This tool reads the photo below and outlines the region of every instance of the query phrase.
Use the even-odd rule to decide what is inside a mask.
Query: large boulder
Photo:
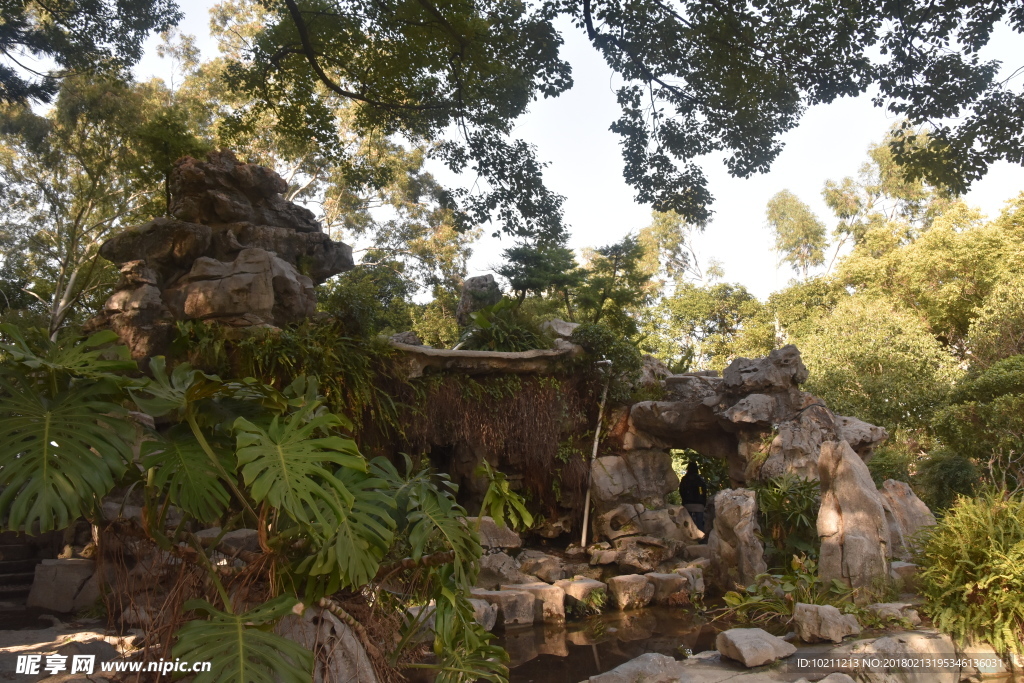
[[[888,438],[888,432],[882,427],[871,424],[854,417],[842,416],[835,416],[836,428],[839,439],[847,441],[853,449],[867,462],[872,458],[875,448]]]
[[[879,490],[890,533],[891,546],[891,556],[905,561],[911,559],[913,554],[913,538],[922,529],[936,524],[936,519],[925,503],[919,499],[907,483],[890,479],[885,481]]]
[[[866,464],[845,441],[823,443],[818,464],[822,495],[816,528],[821,542],[819,574],[825,584],[836,579],[854,587],[870,586],[877,581],[887,579],[889,572],[888,562],[890,539],[882,498],[875,487]]]
[[[621,455],[604,456],[594,459],[592,467],[592,496],[601,509],[606,510],[624,503],[641,503],[648,507],[663,508],[665,495],[678,488],[679,480],[672,467],[671,455],[663,450],[628,450]]]
[[[620,610],[638,609],[647,606],[654,597],[655,588],[645,576],[636,574],[627,574],[613,577],[608,580],[607,585],[612,598]]]
[[[808,377],[808,372],[801,359],[800,353],[795,345],[790,344],[771,352],[768,357],[755,359],[739,358],[734,359],[723,373],[724,387],[727,392],[733,394],[747,394],[770,391],[787,390],[805,382]]]
[[[670,656],[651,652],[643,654],[609,671],[591,676],[587,683],[674,683],[685,680],[685,668],[684,664]]]
[[[517,558],[522,572],[535,576],[548,583],[553,583],[565,578],[565,569],[561,560],[554,556],[535,550],[524,550]]]
[[[89,582],[95,572],[95,563],[92,559],[46,559],[36,566],[34,579],[27,600],[27,606],[60,613],[67,613],[87,607],[100,596],[89,588]],[[89,601],[79,595],[86,592],[93,600]]]
[[[212,152],[204,162],[188,157],[176,163],[169,180],[171,217],[163,217],[126,230],[106,241],[99,250],[101,256],[119,266],[122,278],[100,314],[86,325],[87,331],[107,327],[115,331],[139,360],[166,352],[178,320],[200,320],[239,327],[278,326],[301,320],[315,311],[314,286],[354,266],[350,248],[324,234],[310,211],[281,197],[288,185],[271,169],[239,162],[230,151]]]
[[[838,659],[853,659],[863,664],[860,676],[862,680],[907,683],[959,683],[962,672],[957,663],[962,660],[950,636],[931,630],[918,630],[870,640],[861,640],[831,651],[828,657]],[[900,666],[901,662],[919,662],[913,666]]]
[[[479,310],[498,303],[502,298],[501,289],[492,274],[467,278],[464,282],[461,297],[456,310],[456,320],[461,325],[468,325],[471,319],[470,315]]]
[[[519,562],[504,552],[500,552],[485,555],[479,560],[480,568],[476,583],[479,588],[495,589],[502,584],[516,584],[533,582],[538,578],[526,574],[520,570]]]
[[[685,508],[680,505],[671,505],[661,509],[644,509],[637,517],[642,534],[648,536],[682,542],[689,545],[703,538],[704,534],[696,525]]]
[[[836,428],[833,415],[821,400],[809,394],[802,394],[795,416],[778,424],[778,433],[771,444],[768,457],[761,468],[759,478],[763,480],[774,478],[789,473],[805,479],[816,479],[818,475],[818,460],[823,442],[836,440]]]
[[[764,547],[759,537],[760,529],[757,518],[756,492],[746,489],[725,489],[714,496],[715,519],[708,543],[712,566],[711,580],[720,588],[730,591],[736,585],[746,586],[752,583],[757,575],[767,572],[767,566],[764,560]]]

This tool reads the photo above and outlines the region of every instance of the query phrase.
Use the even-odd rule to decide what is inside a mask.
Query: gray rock
[[[516,589],[494,590],[471,589],[471,598],[482,600],[497,607],[498,613],[497,623],[505,626],[534,624],[535,615],[535,606],[536,598],[531,592]]]
[[[485,548],[518,548],[522,546],[522,541],[520,537],[514,530],[507,526],[500,527],[490,516],[481,517],[466,517],[465,521],[468,526],[477,530],[480,538],[481,546]]]
[[[502,591],[524,591],[534,596],[534,616],[533,623],[561,624],[565,622],[565,613],[564,609],[565,593],[560,587],[542,582],[535,582],[526,584],[505,585],[500,586]]]
[[[470,314],[499,302],[502,298],[501,290],[492,274],[467,278],[464,282],[461,297],[456,312],[456,319],[459,325],[468,325],[471,319]]]
[[[778,477],[788,473],[807,479],[816,479],[818,475],[818,463],[822,442],[836,440],[834,416],[820,400],[809,394],[803,394],[796,416],[781,422],[778,426],[778,434],[770,445],[769,456],[762,466],[759,475],[762,480]]]
[[[518,563],[506,553],[500,552],[482,556],[480,560],[480,569],[476,584],[480,588],[495,589],[501,584],[529,583],[535,581],[537,577],[530,576],[520,571]]]
[[[690,566],[677,569],[673,572],[683,577],[685,582],[684,587],[691,594],[703,594],[705,591],[705,583],[703,577],[703,567],[699,566]]]
[[[879,490],[890,534],[892,556],[904,561],[912,558],[914,549],[914,538],[923,528],[935,525],[936,519],[925,503],[918,498],[907,483],[890,479],[885,481]]]
[[[27,601],[28,606],[60,613],[70,613],[75,609],[76,599],[80,592],[95,572],[95,561],[84,559],[45,559],[35,567],[35,575]]]
[[[474,609],[474,620],[485,630],[492,631],[496,624],[498,616],[498,607],[482,599],[471,598],[469,601]]]
[[[767,572],[767,566],[764,560],[764,547],[759,538],[760,529],[757,519],[756,496],[754,491],[746,489],[725,489],[714,496],[715,517],[713,529],[710,535],[708,544],[712,565],[711,581],[724,590],[732,590],[736,584],[746,586],[752,583],[757,575]]]
[[[593,603],[594,598],[594,594],[598,592],[603,592],[607,595],[608,588],[606,583],[586,577],[576,576],[570,579],[565,579],[555,582],[555,585],[563,591],[567,600],[573,600],[587,604]]]
[[[890,577],[894,582],[901,583],[903,590],[912,592],[916,590],[917,582],[918,565],[913,563],[901,561],[893,561],[890,565]]]
[[[617,552],[616,561],[620,569],[625,572],[638,573],[645,573],[654,571],[658,566],[673,554],[668,544],[664,541],[652,537],[642,536],[631,536],[616,539],[615,546]]]
[[[646,653],[607,672],[589,677],[589,683],[674,683],[687,680],[682,663],[667,655],[655,653]]]
[[[829,605],[816,605],[799,603],[794,606],[793,619],[797,634],[805,642],[812,643],[828,640],[838,644],[844,637],[858,634],[862,631],[855,616],[851,614],[842,614],[836,607]]]
[[[653,604],[669,604],[669,597],[681,591],[686,591],[688,582],[686,578],[679,574],[675,573],[662,573],[652,572],[644,575],[648,581],[654,588],[654,593],[652,599]]]
[[[565,578],[565,571],[561,561],[555,557],[535,550],[527,550],[519,554],[518,559],[520,566],[520,570],[527,574],[533,575],[548,583],[553,583]]]
[[[887,661],[917,659],[946,660],[952,663],[957,659],[957,651],[950,637],[930,629],[902,633],[870,640],[857,641],[849,645],[833,650],[830,655],[839,658],[853,655],[869,664],[873,661],[883,664]],[[864,679],[884,683],[959,683],[962,671],[957,667],[936,668],[914,667],[887,670],[884,666],[866,666],[862,669]]]
[[[259,553],[261,550],[259,543],[259,532],[254,529],[237,529],[225,533],[221,538],[219,544],[230,548]],[[195,533],[195,536],[200,539],[208,538],[215,539],[221,534],[221,527],[212,527],[212,528],[201,530]]]
[[[703,538],[704,534],[696,525],[685,508],[680,505],[671,505],[661,509],[646,509],[638,515],[639,526],[642,534],[657,538],[675,540],[688,545]]]
[[[890,540],[882,499],[875,487],[865,463],[850,447],[847,442],[824,442],[818,467],[822,493],[817,525],[817,530],[821,543],[819,574],[825,584],[836,579],[854,587],[870,586],[879,580],[887,580],[889,573],[888,559]]]
[[[640,517],[637,511],[638,506],[631,503],[624,503],[610,508],[594,516],[594,524],[595,538],[602,538],[612,541],[623,536],[636,535],[642,533]]]
[[[787,390],[805,382],[808,376],[808,372],[801,359],[800,353],[794,345],[790,344],[771,352],[768,357],[756,359],[738,358],[734,359],[723,373],[724,387],[730,394],[748,394],[770,390]]]
[[[885,441],[888,437],[888,432],[882,427],[871,424],[854,417],[844,416],[836,416],[836,427],[839,439],[847,441],[851,446],[866,462],[870,461],[876,447]]]
[[[752,394],[743,398],[723,413],[723,417],[731,423],[740,424],[754,424],[766,426],[772,424],[777,401],[773,397],[763,394]]]
[[[423,343],[418,336],[415,331],[410,330],[391,335],[389,339],[391,342],[414,346],[422,346]]]
[[[377,677],[366,651],[352,630],[328,611],[317,608],[307,608],[302,615],[288,615],[281,619],[274,628],[275,633],[296,642],[314,653],[315,668],[313,678],[314,683],[329,683],[333,681],[347,681],[353,683],[377,683]]]
[[[595,459],[592,468],[592,495],[602,510],[625,503],[641,503],[648,507],[664,507],[664,496],[678,488],[679,480],[672,467],[671,454],[660,450],[634,450],[625,452],[620,456],[606,456]]]
[[[620,610],[638,609],[647,606],[653,598],[655,589],[645,576],[634,574],[617,576],[610,578],[607,583],[611,596]]]
[[[569,338],[581,323],[569,322],[557,318],[541,323],[540,329],[554,337],[559,338]]]
[[[921,620],[917,612],[910,603],[891,602],[889,603],[876,603],[868,605],[866,609],[882,620],[896,620],[905,619],[913,626],[917,626],[921,624]]]
[[[735,628],[719,633],[716,639],[716,648],[723,656],[741,663],[748,668],[765,665],[789,656],[796,652],[796,647],[789,643],[758,628]]]

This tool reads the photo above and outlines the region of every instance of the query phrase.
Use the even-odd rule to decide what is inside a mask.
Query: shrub
[[[926,532],[917,560],[922,568],[918,576],[920,591],[925,600],[924,609],[938,628],[962,642],[985,641],[1002,654],[1022,654],[1024,635],[1024,499],[1019,495],[1010,497],[990,488],[974,498],[960,497],[943,518]]]
[[[819,485],[817,481],[809,481],[788,473],[771,480],[754,484],[762,531],[768,544],[766,548],[766,556],[773,562],[785,563],[797,553],[815,557],[818,551],[818,539],[816,526],[817,512],[820,505]]]
[[[512,352],[549,348],[550,339],[540,330],[538,322],[519,309],[511,299],[503,299],[497,303],[479,310],[471,314],[472,323],[462,337],[462,348],[468,350],[478,350]]]
[[[898,443],[889,443],[877,449],[875,454],[867,465],[876,486],[881,487],[884,482],[889,479],[905,482],[911,482],[911,468],[915,459],[915,455],[907,449],[905,444]]]
[[[914,487],[924,502],[934,511],[940,511],[950,507],[959,495],[969,496],[973,494],[980,480],[980,472],[974,463],[967,457],[947,451],[937,451],[917,465],[917,474],[914,479]]]
[[[612,364],[613,379],[609,391],[609,399],[613,402],[629,402],[632,387],[639,375],[642,364],[642,356],[638,347],[620,333],[615,332],[610,328],[600,323],[583,323],[571,334],[570,341],[583,347],[591,361],[610,360]]]

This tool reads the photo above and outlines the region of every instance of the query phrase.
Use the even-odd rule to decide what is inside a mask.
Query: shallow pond
[[[629,612],[612,612],[562,625],[539,625],[508,630],[498,641],[510,655],[510,683],[575,683],[591,676],[611,669],[644,653],[651,652],[679,656],[681,647],[694,653],[713,649],[716,634],[728,625],[721,623],[709,624],[707,619],[688,610],[668,607],[653,607]]]

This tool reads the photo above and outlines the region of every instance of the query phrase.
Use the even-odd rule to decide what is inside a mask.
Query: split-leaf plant
[[[225,380],[182,363],[169,370],[163,358],[153,358],[144,377],[111,332],[32,347],[17,328],[0,325],[0,529],[37,533],[67,528],[81,518],[105,526],[100,502],[114,490],[143,489],[142,520],[117,522],[170,555],[206,570],[208,591],[184,603],[179,616],[188,620],[176,633],[175,657],[212,661],[212,671],[198,676],[196,682],[311,681],[314,656],[272,630],[279,619],[318,604],[354,629],[378,668],[429,667],[437,670],[439,682],[507,679],[506,655],[475,622],[468,597],[481,551],[478,535],[455,500],[455,487],[446,476],[416,466],[408,457],[401,470],[385,459],[366,460],[350,436],[348,419],[327,410],[314,377],[296,377],[282,391],[253,379]],[[409,603],[434,604],[434,661],[414,657],[410,635],[422,626],[413,619],[398,636],[403,648],[377,640],[341,605],[346,597],[361,600],[370,616],[389,610],[392,624]],[[235,568],[194,532],[215,523],[227,531],[235,525],[257,529],[262,552],[234,556]],[[508,504],[515,523],[529,519],[516,495],[502,487],[500,473],[491,473],[497,488],[488,505],[493,514]],[[258,601],[229,585],[239,562],[261,586]],[[157,420],[135,458],[132,446],[139,436],[128,411],[140,410]]]

